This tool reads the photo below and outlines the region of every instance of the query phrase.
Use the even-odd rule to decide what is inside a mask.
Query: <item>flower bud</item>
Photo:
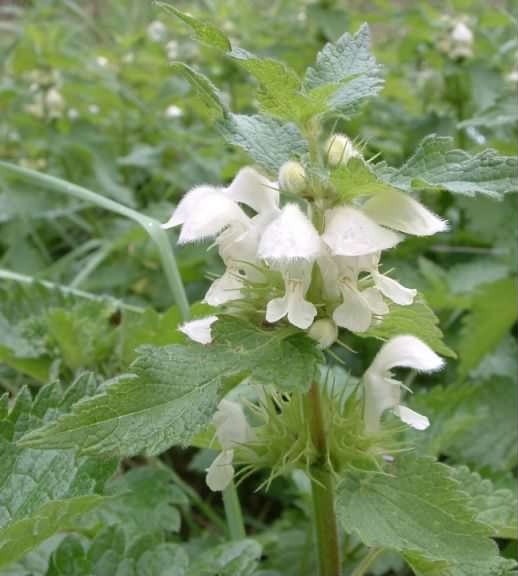
[[[472,51],[474,38],[473,33],[469,27],[461,21],[454,26],[450,36],[450,57],[455,59],[458,58],[468,58],[472,56]]]
[[[327,162],[332,167],[336,167],[341,164],[346,165],[352,157],[358,156],[358,154],[349,138],[342,134],[333,134],[328,140],[326,145],[327,155]]]
[[[306,176],[304,168],[298,161],[287,161],[280,168],[278,177],[280,186],[283,191],[289,192],[295,194],[300,194],[306,189]]]
[[[322,350],[331,346],[338,338],[338,329],[335,323],[330,319],[319,319],[313,323],[308,332],[308,336],[318,343],[318,348]]]

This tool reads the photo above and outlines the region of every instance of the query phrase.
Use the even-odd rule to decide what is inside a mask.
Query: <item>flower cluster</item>
[[[309,330],[316,321],[325,319],[337,326],[356,332],[366,332],[375,319],[389,313],[388,302],[410,306],[416,293],[380,271],[381,252],[390,249],[403,240],[405,234],[427,236],[446,229],[446,223],[410,196],[394,189],[383,189],[362,202],[340,203],[332,192],[303,209],[300,203],[290,202],[281,207],[279,191],[306,198],[304,192],[311,188],[304,167],[299,162],[289,161],[280,168],[277,182],[272,182],[251,167],[244,167],[227,188],[219,188],[206,185],[195,188],[184,196],[164,228],[181,227],[178,243],[183,244],[213,238],[226,268],[226,272],[211,285],[205,297],[207,304],[217,307],[243,298],[243,287],[266,282],[266,271],[281,275],[284,283],[284,295],[272,294],[265,303],[265,320],[272,324],[284,319],[299,329]],[[349,139],[342,135],[333,135],[325,146],[328,169],[346,165],[353,158],[364,161]]]

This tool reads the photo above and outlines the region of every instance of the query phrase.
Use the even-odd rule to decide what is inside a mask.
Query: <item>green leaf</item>
[[[513,468],[517,462],[516,445],[518,441],[518,430],[516,424],[516,415],[518,411],[518,400],[516,396],[516,382],[510,379],[495,376],[487,381],[482,381],[476,385],[472,383],[467,384],[475,389],[469,400],[458,408],[468,414],[480,414],[479,421],[463,432],[450,446],[448,453],[459,456],[465,462],[469,462],[471,467],[481,468],[486,466],[496,470],[508,470]]]
[[[474,518],[469,497],[452,477],[449,467],[431,460],[408,455],[398,457],[395,464],[386,469],[389,474],[381,474],[375,471],[350,472],[338,487],[337,500],[337,515],[344,529],[349,532],[356,532],[365,545],[392,549],[403,553],[412,565],[422,563],[428,566],[440,566],[440,575],[491,576],[499,574],[508,563],[499,557],[497,545],[488,537],[489,529]]]
[[[499,538],[517,539],[518,535],[517,503],[515,494],[508,489],[495,489],[491,480],[482,478],[478,473],[472,472],[465,465],[451,469],[451,476],[458,481],[464,491],[469,494],[472,506],[476,513],[476,520],[491,527],[492,537]]]
[[[318,54],[315,66],[308,68],[304,80],[304,87],[309,90],[325,85],[336,85],[336,90],[329,100],[329,105],[332,109],[343,112],[348,112],[359,103],[362,99],[376,95],[382,87],[381,68],[376,62],[370,51],[370,33],[367,25],[363,24],[354,36],[347,33],[343,34],[334,44],[328,42]]]
[[[471,370],[477,367],[485,355],[493,351],[509,331],[516,321],[518,312],[516,298],[517,283],[515,278],[506,278],[490,284],[483,285],[472,299],[471,311],[464,321],[459,344],[457,349],[460,360],[459,369],[459,375],[461,379],[465,378]]]
[[[140,453],[155,454],[175,444],[185,445],[208,424],[224,391],[225,382],[247,374],[256,382],[276,385],[279,389],[287,391],[303,391],[308,389],[313,379],[322,356],[310,339],[300,334],[291,335],[285,330],[262,330],[246,322],[230,318],[222,318],[213,325],[213,344],[205,346],[190,342],[185,345],[173,345],[160,348],[144,347],[133,366],[135,374],[125,375],[105,384],[103,393],[75,405],[72,412],[53,423],[24,437],[23,445],[51,448],[79,447],[84,452],[105,452],[129,455]]]
[[[272,173],[276,175],[281,165],[288,160],[303,156],[308,153],[307,143],[298,128],[292,123],[284,124],[280,121],[264,115],[246,115],[230,114],[228,118],[219,123],[218,127],[224,138],[230,143],[241,148],[250,155],[252,159]]]
[[[452,149],[454,139],[447,137],[438,137],[433,135],[427,137],[421,142],[413,156],[399,169],[388,168],[384,162],[375,166],[375,170],[380,177],[390,184],[407,191],[419,189],[445,190],[452,193],[470,196],[481,194],[497,198],[503,194],[517,189],[516,178],[518,162],[515,157],[502,156],[493,150],[486,150],[473,155],[463,150]]]
[[[0,529],[0,566],[4,566],[18,559],[45,540],[57,532],[70,530],[77,526],[77,517],[91,510],[103,501],[103,497],[96,495],[80,496],[67,499],[50,501],[40,507],[29,517],[12,522]]]
[[[230,42],[224,33],[211,24],[194,18],[191,16],[179,10],[170,4],[163,2],[155,2],[158,6],[173,14],[189,26],[195,34],[197,40],[207,45],[226,52],[232,48]]]
[[[177,72],[185,78],[192,86],[200,98],[207,107],[215,116],[219,117],[223,116],[227,113],[226,106],[223,101],[222,96],[218,90],[207,77],[186,64],[182,62],[174,62],[171,66],[173,70]]]
[[[350,201],[354,198],[364,196],[368,196],[393,190],[395,188],[379,179],[369,166],[362,158],[351,158],[346,166],[339,166],[331,172],[331,180],[341,201]]]
[[[216,574],[219,576],[251,576],[255,571],[262,552],[262,546],[257,542],[250,539],[226,543],[211,549],[201,554],[199,558],[193,562],[189,568],[189,576],[212,576]]]
[[[83,546],[78,537],[70,535],[63,540],[52,554],[46,576],[88,576],[89,573],[87,560]]]
[[[64,395],[56,385],[50,384],[41,389],[34,403],[25,388],[18,396],[13,408],[0,424],[0,451],[2,458],[0,469],[0,565],[11,563],[58,531],[73,528],[76,517],[101,503],[104,499],[95,493],[101,490],[107,478],[113,474],[116,464],[115,460],[94,460],[90,458],[78,458],[71,450],[38,450],[22,447],[14,443],[17,437],[29,430],[53,419],[81,394],[93,391],[91,378],[87,374],[75,381]]]
[[[124,533],[128,543],[132,543],[135,539],[145,533],[179,532],[181,519],[178,507],[188,507],[188,500],[181,490],[173,484],[173,478],[167,468],[159,469],[147,467],[142,467],[128,472],[108,482],[105,488],[104,494],[111,497],[89,516],[101,522],[103,526],[120,526]]]
[[[357,336],[364,337],[373,337],[386,340],[399,334],[410,334],[416,336],[426,343],[439,354],[452,358],[456,357],[455,352],[448,347],[443,341],[443,336],[442,332],[438,326],[438,319],[432,310],[431,310],[422,297],[418,297],[412,305],[407,306],[391,305],[389,314],[383,317],[380,323],[370,327],[368,331],[356,334]]]

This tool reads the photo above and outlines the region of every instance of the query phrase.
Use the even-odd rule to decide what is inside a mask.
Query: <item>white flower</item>
[[[215,459],[207,470],[206,482],[210,489],[214,491],[223,491],[233,479],[234,473],[233,460],[235,447],[253,439],[252,431],[247,422],[242,406],[235,402],[223,399],[219,404],[212,421],[216,429],[216,436],[221,447],[222,451]]]
[[[95,104],[92,104],[88,106],[88,110],[90,114],[95,115],[99,114],[100,110],[99,106]]]
[[[212,342],[212,335],[211,330],[212,324],[218,320],[217,316],[212,315],[207,317],[190,321],[185,323],[178,327],[178,330],[187,336],[192,340],[198,343],[204,344],[208,344]]]
[[[380,316],[387,314],[389,310],[379,290],[373,286],[360,291],[358,285],[359,273],[366,268],[359,257],[335,257],[335,261],[339,272],[338,277],[338,286],[342,296],[342,303],[333,311],[333,319],[337,325],[348,329],[354,332],[363,332],[369,329],[375,315]]]
[[[335,167],[339,165],[346,165],[351,158],[360,156],[355,149],[351,140],[345,134],[333,134],[328,140],[326,144],[327,156],[327,162],[331,167]]]
[[[104,68],[108,66],[109,62],[108,58],[107,58],[103,56],[98,56],[96,59],[96,64],[100,67]]]
[[[311,326],[307,335],[318,343],[318,348],[322,350],[329,348],[338,338],[338,328],[334,321],[328,318],[324,318],[315,321]]]
[[[305,189],[307,184],[306,179],[306,174],[303,166],[299,162],[290,160],[284,163],[280,168],[278,178],[281,189],[292,194],[301,194]]]
[[[74,120],[78,119],[80,115],[77,109],[73,108],[69,108],[67,112],[67,115],[70,120]]]
[[[407,407],[400,404],[402,383],[392,377],[391,370],[396,367],[404,367],[427,373],[439,370],[443,367],[444,362],[430,347],[414,336],[410,335],[402,335],[393,338],[383,345],[363,377],[365,399],[364,408],[364,415],[365,429],[367,433],[374,433],[379,429],[381,416],[385,410],[389,409],[404,422],[415,429],[424,430],[429,426],[428,418],[415,412]]]
[[[320,240],[317,232],[311,223],[296,204],[288,204],[283,209],[280,214],[264,231],[259,245],[258,252],[259,257],[265,260],[272,268],[280,271],[283,277],[285,285],[285,295],[280,298],[275,298],[267,303],[266,318],[267,322],[275,322],[286,316],[291,324],[302,329],[307,329],[312,323],[317,311],[313,304],[305,300],[305,295],[310,285],[312,266],[320,251]]]
[[[166,49],[167,55],[169,60],[175,60],[178,56],[178,42],[175,40],[170,40],[166,45]]]
[[[369,254],[391,248],[399,243],[402,239],[401,235],[393,231],[380,226],[360,210],[348,205],[344,205],[325,211],[325,229],[322,238],[329,247],[333,255],[346,256],[357,256]]]
[[[154,20],[148,25],[147,30],[147,35],[149,39],[153,42],[160,42],[164,39],[167,32],[167,29],[163,22],[159,20]]]
[[[59,91],[55,87],[51,87],[47,92],[45,97],[47,109],[51,117],[52,116],[57,117],[61,116],[65,106],[65,101],[63,97]]]
[[[454,27],[450,36],[450,47],[449,54],[451,58],[468,58],[472,56],[473,43],[474,39],[473,33],[469,27],[464,22],[460,21]]]
[[[166,108],[166,109],[164,113],[165,117],[171,119],[175,119],[180,117],[183,116],[183,110],[179,107],[175,105],[171,105]]]
[[[378,270],[381,253],[380,252],[357,258],[357,264],[359,271],[363,271],[369,273],[374,282],[375,288],[381,292],[386,297],[396,304],[405,306],[412,304],[417,292],[415,289],[406,288],[395,280],[379,272]]]
[[[372,196],[362,207],[363,213],[379,224],[409,234],[419,236],[426,236],[447,230],[448,226],[447,222],[439,217],[407,194],[394,190],[387,190]]]
[[[240,171],[228,188],[218,188],[210,186],[201,186],[193,189],[183,197],[168,222],[161,226],[166,229],[182,225],[179,240],[180,244],[202,240],[209,237],[215,237],[219,252],[227,268],[225,274],[211,285],[204,300],[214,307],[239,298],[245,280],[257,280],[260,274],[256,267],[259,262],[256,254],[260,235],[264,228],[278,212],[279,195],[275,185],[252,168],[247,167]],[[244,204],[255,211],[256,215],[250,218],[239,205]]]

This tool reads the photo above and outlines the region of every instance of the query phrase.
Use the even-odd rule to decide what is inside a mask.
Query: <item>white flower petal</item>
[[[372,321],[372,313],[369,305],[366,299],[357,291],[347,285],[341,284],[341,290],[343,298],[343,303],[334,310],[333,315],[333,319],[337,325],[354,332],[365,332],[369,327]]]
[[[362,210],[371,218],[379,224],[410,234],[420,236],[428,236],[448,229],[448,225],[446,221],[440,218],[420,203],[407,194],[395,190],[380,193],[373,196],[363,205]]]
[[[238,173],[230,185],[225,192],[230,198],[237,202],[246,204],[258,213],[269,212],[273,212],[277,210],[279,206],[279,192],[276,188],[276,184],[270,181],[254,169],[250,167],[244,167]]]
[[[417,293],[416,289],[410,289],[403,286],[393,279],[374,271],[371,274],[377,289],[393,302],[400,305],[411,305]]]
[[[187,322],[178,327],[178,330],[194,341],[203,344],[208,344],[212,342],[211,325],[218,320],[217,316],[212,315],[207,317]]]
[[[378,374],[387,374],[393,367],[405,367],[414,369],[420,372],[432,372],[441,369],[445,362],[426,344],[416,337],[411,335],[401,335],[393,338],[383,345],[370,366],[369,371]]]
[[[179,202],[170,219],[160,227],[167,229],[183,224],[187,218],[195,212],[201,205],[206,197],[214,194],[218,195],[222,192],[213,186],[204,185],[195,188],[185,194]]]
[[[321,241],[320,253],[317,259],[317,263],[320,270],[324,297],[328,300],[332,301],[336,301],[340,299],[339,280],[339,269],[335,260],[331,255],[329,249],[325,243]]]
[[[393,409],[394,414],[399,417],[402,421],[413,428],[417,430],[424,430],[428,428],[430,424],[429,419],[425,416],[418,413],[403,405],[399,405],[394,408]]]
[[[259,257],[268,261],[281,263],[296,260],[314,261],[320,253],[320,241],[319,236],[312,224],[296,204],[287,204],[282,210],[279,216],[268,225],[264,231],[259,245],[258,252]]]
[[[338,338],[338,328],[334,321],[328,318],[324,318],[316,321],[312,324],[308,332],[309,337],[317,342],[318,348],[322,350],[330,347]]]
[[[204,301],[211,306],[215,307],[220,306],[228,302],[240,299],[241,295],[240,291],[243,286],[243,281],[236,270],[232,268],[231,269],[227,269],[223,275],[212,283],[204,297]]]
[[[379,290],[373,287],[361,291],[361,294],[366,301],[371,311],[375,314],[380,315],[384,315],[389,313],[389,309],[387,305],[383,299],[382,295]]]
[[[287,295],[283,297],[273,299],[268,302],[266,310],[266,321],[270,323],[274,323],[278,321],[288,314],[288,300]]]
[[[399,405],[400,397],[400,386],[399,382],[383,377],[378,374],[367,371],[364,376],[363,380],[364,392],[364,425],[366,433],[374,433],[379,430],[381,417],[384,411]]]
[[[231,482],[234,476],[234,468],[232,464],[233,460],[233,450],[224,450],[214,460],[207,470],[206,482],[209,488],[213,491],[223,491]]]
[[[179,244],[183,244],[203,239],[217,235],[227,227],[233,225],[239,226],[244,232],[250,225],[250,219],[239,206],[236,202],[222,194],[215,194],[204,197],[203,201],[199,203],[195,211],[191,212],[184,222],[179,238]]]
[[[237,402],[224,399],[219,402],[217,410],[212,419],[213,424],[216,429],[216,435],[221,446],[225,450],[233,448],[238,444],[245,443],[251,439],[251,430],[249,426],[242,406]]]
[[[380,226],[359,210],[350,206],[341,206],[325,212],[325,231],[322,237],[331,250],[332,254],[346,256],[359,256],[372,253],[391,248],[403,240],[401,235]]]

